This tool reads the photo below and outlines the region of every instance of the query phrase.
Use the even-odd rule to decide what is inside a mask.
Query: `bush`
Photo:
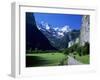
[[[70,51],[69,47],[68,49],[67,47],[64,51],[64,54],[69,55]]]
[[[76,51],[72,53],[75,55],[78,53]]]
[[[89,47],[90,47],[88,42],[86,42],[84,46],[80,46],[79,44],[75,44],[69,48],[65,49],[64,54],[70,55],[68,54],[71,53],[72,53],[76,55],[78,52],[79,56],[80,56],[84,55],[89,54]]]
[[[75,54],[76,54],[78,46],[78,44],[74,44],[74,45],[66,49],[65,48],[64,54],[67,54],[75,52]]]
[[[82,53],[79,53],[79,56],[82,56]]]
[[[85,55],[90,53],[89,48],[89,43],[86,42],[83,48],[83,54]]]

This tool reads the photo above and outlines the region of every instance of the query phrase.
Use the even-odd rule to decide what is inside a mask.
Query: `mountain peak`
[[[64,33],[62,32],[58,32],[58,36],[63,37],[64,35]]]
[[[69,28],[71,27],[67,25],[60,27],[62,26],[57,26],[51,25],[46,22],[42,21],[42,22],[37,24],[38,29],[43,33],[50,42],[51,45],[57,49],[62,49],[68,46],[68,42],[73,40],[77,38],[79,35],[79,31],[74,30],[73,32],[73,29]]]
[[[60,31],[65,32],[70,32],[71,30],[71,28],[67,25],[66,25],[60,29],[62,30]]]
[[[46,22],[42,21],[39,24],[37,24],[37,26],[39,30],[44,31],[45,33],[49,32],[51,35],[54,35],[55,37],[60,38],[64,37],[65,33],[67,33],[71,31],[71,28],[68,25],[66,25],[62,27],[59,26],[59,27],[57,27],[56,26],[54,27]],[[55,36],[56,35],[56,36]]]
[[[50,28],[49,24],[47,23],[46,22],[45,26],[48,31]]]

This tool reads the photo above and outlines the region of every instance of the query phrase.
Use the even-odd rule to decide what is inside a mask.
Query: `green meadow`
[[[75,59],[85,64],[89,64],[90,62],[90,56],[89,55],[85,55],[79,56],[80,55],[75,55]]]
[[[65,65],[67,64],[67,56],[65,54],[58,52],[54,52],[56,53],[36,53],[38,54],[34,53],[30,53],[32,54],[28,53],[26,55],[26,64],[27,62],[26,66],[28,67],[41,66],[52,66]]]

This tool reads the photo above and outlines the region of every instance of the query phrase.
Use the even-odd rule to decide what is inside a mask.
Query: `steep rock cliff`
[[[91,42],[89,41],[90,39],[90,16],[88,15],[84,15],[82,19],[82,24],[80,32],[80,45],[84,46],[83,45],[87,42]]]

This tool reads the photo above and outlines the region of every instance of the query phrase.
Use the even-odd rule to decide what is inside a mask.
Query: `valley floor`
[[[80,55],[75,55],[75,59],[85,64],[89,64],[90,62],[90,56],[89,55],[85,55],[79,56]]]
[[[65,55],[62,53],[39,53],[35,54],[26,54],[26,67],[30,67],[39,66],[52,66],[65,65],[67,63],[67,59],[66,55]]]
[[[66,55],[62,53],[58,52],[53,52],[55,53],[27,53],[26,56],[26,67],[37,67],[41,66],[39,67],[44,66],[53,66],[68,65],[78,65],[85,64],[89,64],[90,59],[89,61],[89,55],[80,56],[78,55]]]

